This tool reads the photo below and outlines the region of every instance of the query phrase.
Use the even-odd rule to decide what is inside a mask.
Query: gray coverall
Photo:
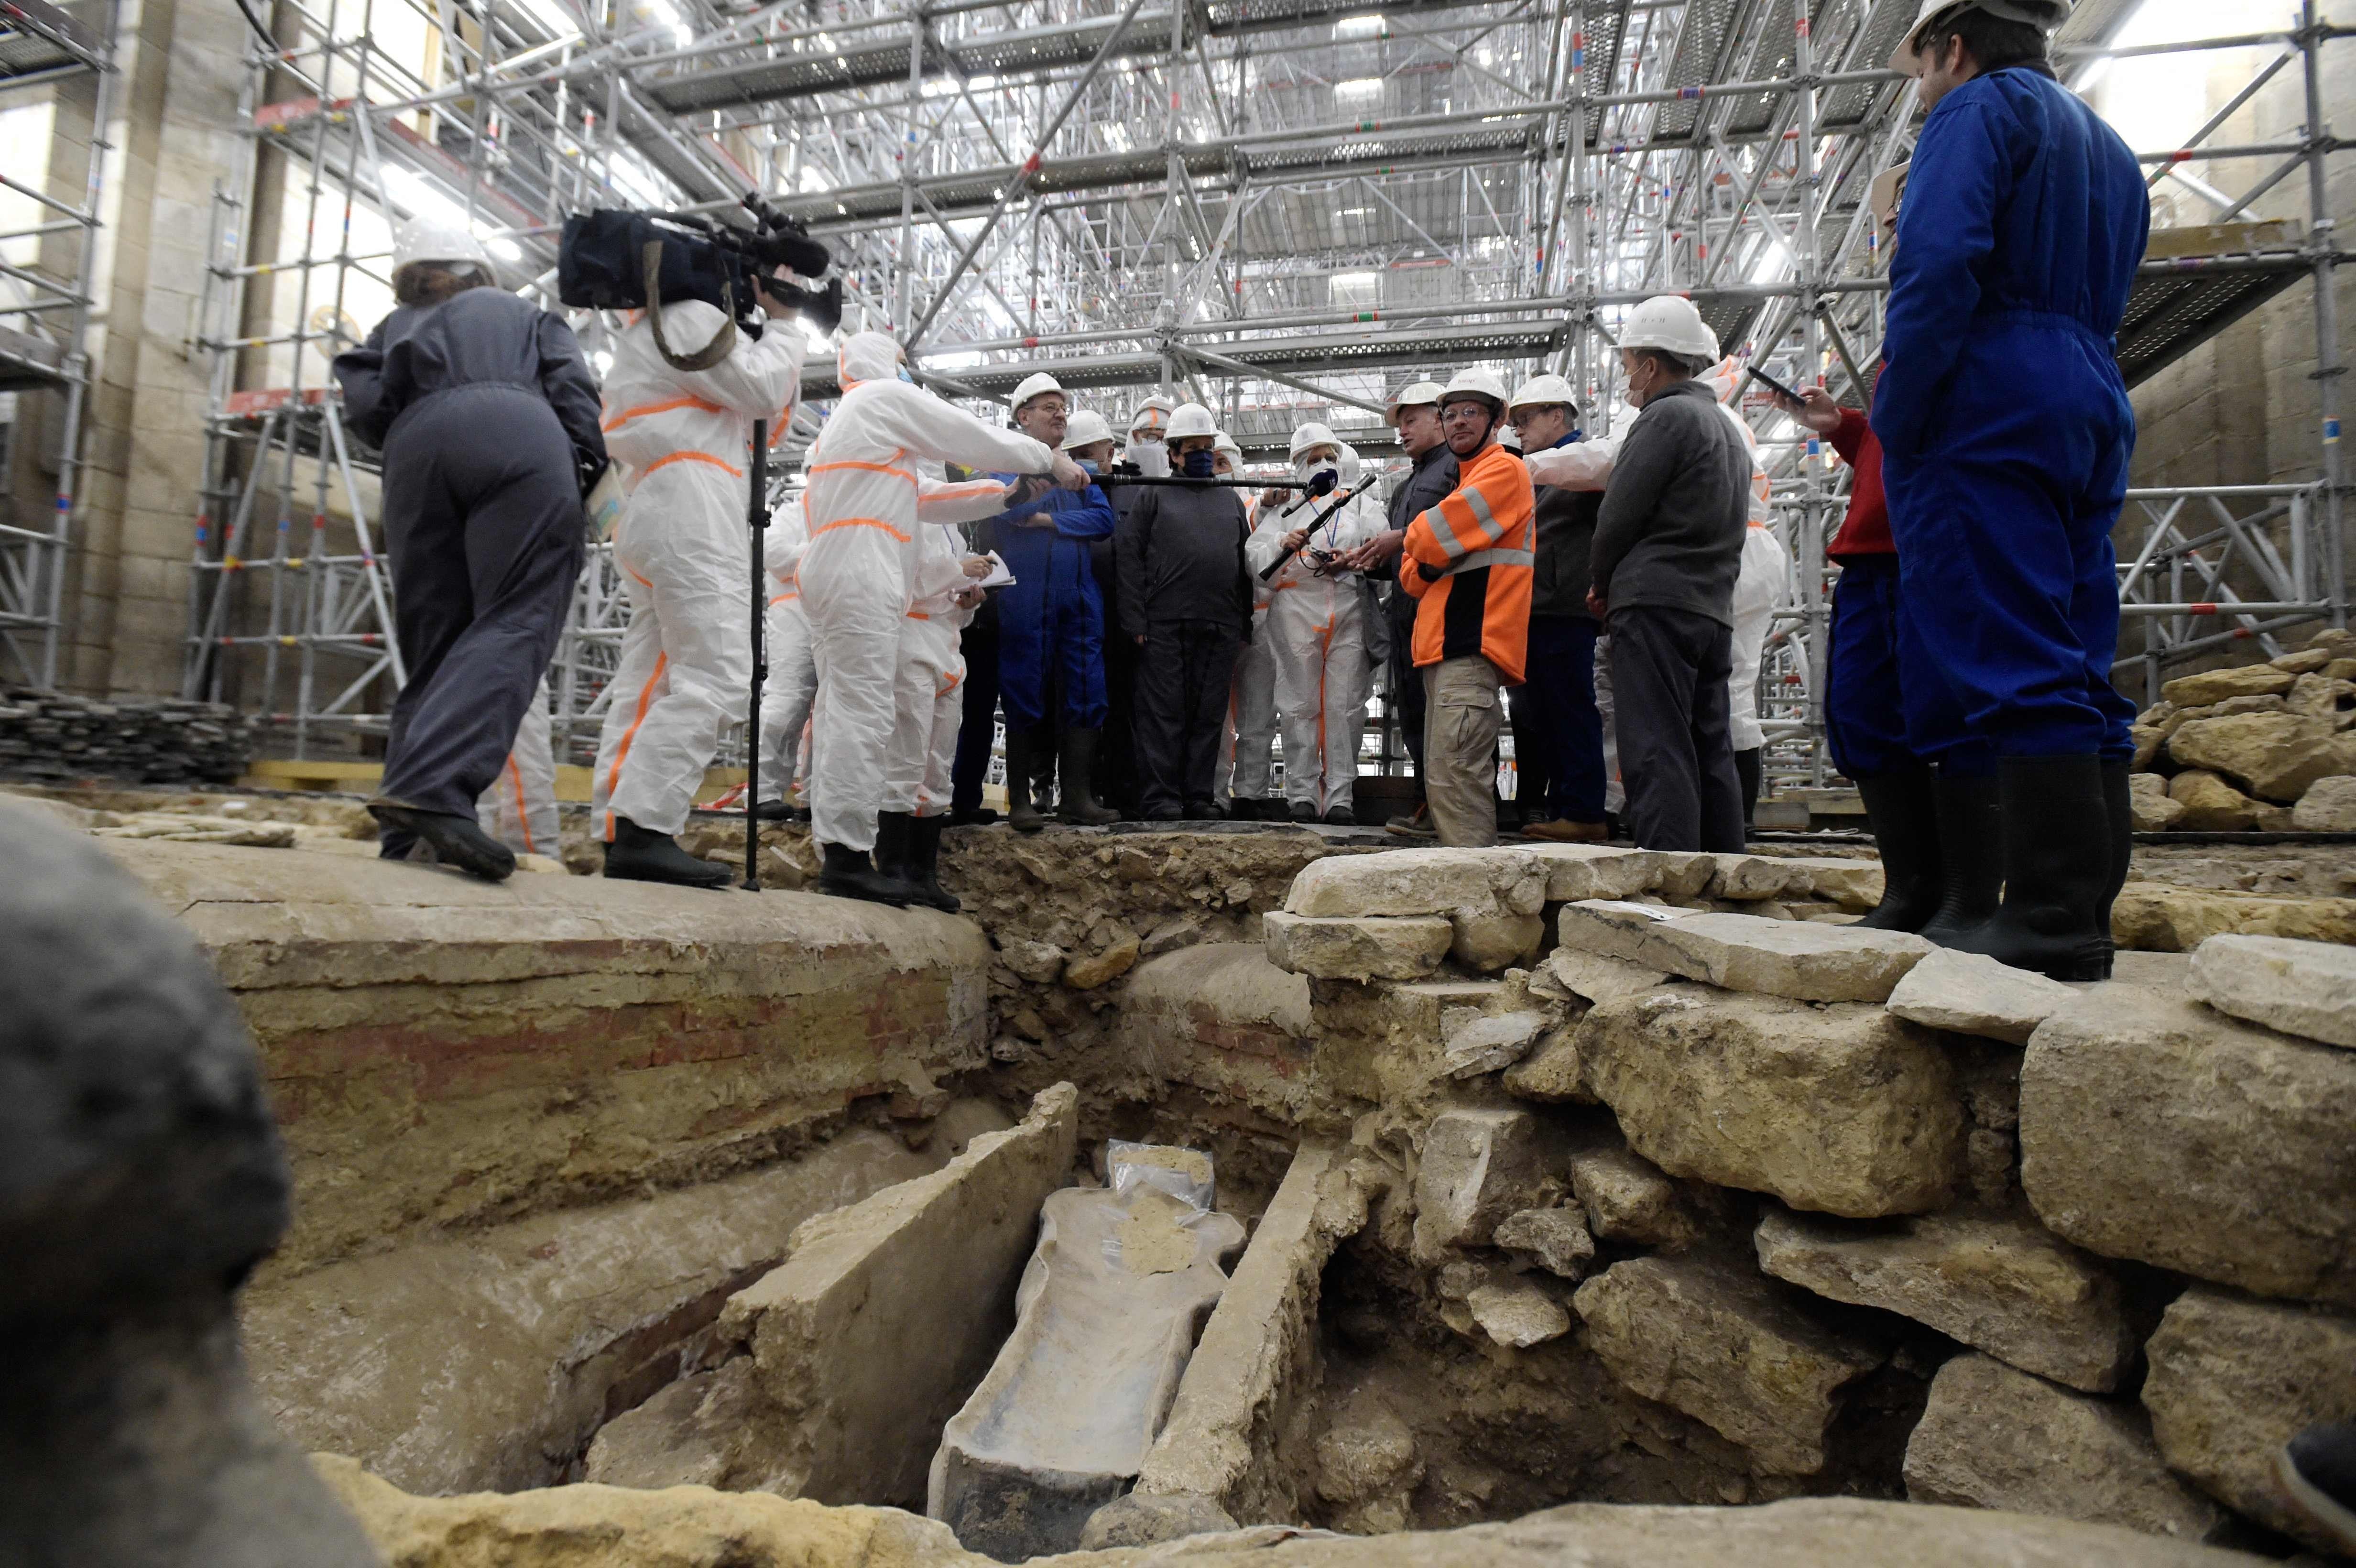
[[[398,308],[373,330],[365,347],[340,354],[333,363],[352,431],[382,449],[384,541],[391,561],[396,633],[409,676],[392,708],[380,797],[416,809],[474,817],[477,798],[499,772],[537,685],[552,656],[585,552],[581,477],[605,462],[598,386],[564,320],[498,288],[476,287],[433,306]],[[382,847],[388,857],[407,853],[406,835],[387,834]]]

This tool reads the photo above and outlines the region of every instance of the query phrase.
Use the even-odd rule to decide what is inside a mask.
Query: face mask
[[[1077,465],[1091,475],[1099,472],[1098,462],[1092,459],[1080,459]]]
[[[1320,473],[1333,475],[1338,484],[1339,469],[1337,462],[1331,459],[1310,460],[1306,458],[1294,462],[1293,470],[1297,479],[1305,484],[1313,482]]]
[[[1211,451],[1197,449],[1187,453],[1184,456],[1184,475],[1190,478],[1205,479],[1215,476],[1215,456]]]
[[[913,384],[913,378],[908,368],[904,366],[897,370],[897,379],[905,383]]]
[[[1150,477],[1168,477],[1172,472],[1166,444],[1158,440],[1133,440],[1129,449],[1129,459],[1138,466],[1141,475]]]

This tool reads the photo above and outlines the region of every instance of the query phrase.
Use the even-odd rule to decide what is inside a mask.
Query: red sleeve
[[[1844,407],[1840,411],[1839,423],[1827,438],[1844,461],[1855,465],[1859,450],[1870,435],[1870,427],[1865,413]]]

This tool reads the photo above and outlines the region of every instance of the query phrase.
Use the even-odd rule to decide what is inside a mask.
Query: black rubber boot
[[[872,860],[880,874],[914,885],[916,880],[909,868],[914,850],[913,838],[914,817],[910,813],[879,810],[876,838]]]
[[[792,815],[792,807],[784,799],[770,799],[758,802],[752,810],[756,820],[780,822],[789,820]]]
[[[433,812],[378,798],[368,803],[368,809],[380,824],[424,844],[436,862],[450,865],[477,877],[496,882],[505,880],[516,869],[515,854],[509,848],[483,831],[475,816]]]
[[[1121,821],[1120,813],[1096,801],[1091,785],[1101,731],[1075,729],[1065,731],[1062,741],[1059,770],[1062,785],[1060,820],[1070,826],[1106,826]]]
[[[1934,785],[1941,858],[1942,899],[1937,913],[1919,933],[1940,945],[1953,945],[1962,933],[1990,918],[1999,909],[2004,879],[2003,818],[1998,781],[1996,774],[1956,775],[1942,769]]]
[[[2132,797],[2129,759],[2105,759],[2102,763],[2103,792],[2110,835],[2111,865],[2104,890],[2097,909],[2098,926],[2106,936],[2112,935],[2112,912],[2115,899],[2129,876],[2134,845]]]
[[[1237,821],[1255,821],[1260,819],[1260,802],[1255,798],[1230,795],[1228,803],[1230,819]]]
[[[1918,932],[1936,916],[1943,898],[1941,841],[1933,773],[1927,766],[1917,765],[1855,778],[1884,869],[1885,892],[1878,907],[1855,923],[1865,928]]]
[[[1289,819],[1295,824],[1315,824],[1319,819],[1320,814],[1313,801],[1298,801],[1290,803],[1288,811]]]
[[[1035,803],[1033,786],[1031,737],[1010,724],[1005,734],[1005,776],[1010,808],[1007,818],[1009,826],[1017,832],[1033,833],[1042,830],[1047,820]]]
[[[819,891],[834,896],[873,901],[897,907],[905,907],[914,890],[906,882],[879,871],[872,862],[869,854],[838,844],[821,843],[822,863],[818,883]]]
[[[1353,807],[1348,805],[1338,804],[1327,809],[1323,819],[1325,825],[1342,827],[1356,826],[1357,822]]]
[[[2001,904],[1991,917],[1961,932],[1947,945],[2064,981],[2097,980],[2108,976],[2113,944],[2097,923],[2097,911],[2109,881],[2113,852],[2100,760],[2087,754],[2003,759],[1997,781],[2002,819],[2004,888]]]
[[[909,853],[901,873],[915,890],[911,901],[955,914],[961,910],[961,901],[944,888],[938,880],[937,869],[942,833],[948,822],[944,816],[910,818]]]
[[[627,818],[616,816],[614,838],[605,846],[604,875],[610,879],[640,880],[716,890],[728,886],[734,878],[729,869],[691,855],[680,847],[673,837],[643,828]]]

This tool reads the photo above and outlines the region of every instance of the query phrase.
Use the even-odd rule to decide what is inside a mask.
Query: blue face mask
[[[1214,477],[1215,473],[1215,453],[1210,450],[1197,449],[1185,454],[1183,461],[1183,475],[1188,478],[1205,479]]]
[[[905,383],[913,384],[913,378],[908,368],[904,366],[897,370],[897,379]]]
[[[1077,465],[1085,472],[1091,475],[1097,475],[1099,471],[1099,467],[1096,460],[1080,459]]]

